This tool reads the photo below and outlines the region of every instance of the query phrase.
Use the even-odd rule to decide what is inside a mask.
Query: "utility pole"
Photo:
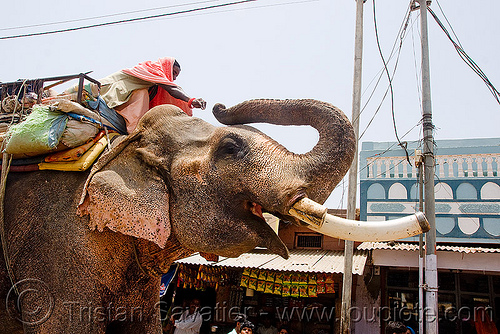
[[[424,258],[425,260],[424,241],[423,234],[419,234],[419,238],[419,296],[418,303],[419,333],[425,333],[424,318],[424,312],[423,312],[425,303],[424,300]],[[415,165],[418,169],[419,187],[419,211],[424,212],[423,202],[423,158],[421,150],[415,150]]]
[[[426,247],[425,268],[426,302],[424,316],[426,326],[426,334],[433,334],[438,333],[438,309],[437,296],[438,284],[436,242],[435,205],[434,178],[434,144],[431,102],[430,85],[430,74],[427,21],[427,6],[431,2],[426,0],[417,0],[420,5],[421,29],[421,38],[422,58],[421,62],[422,70],[422,95],[423,133],[424,141],[423,145],[424,167],[424,202],[425,214],[430,225],[430,229],[426,234],[426,238],[425,243]]]
[[[356,142],[356,148],[353,161],[349,171],[348,188],[348,196],[347,219],[355,220],[356,213],[357,191],[358,157],[359,118],[360,114],[361,96],[362,60],[363,42],[363,5],[365,0],[356,0],[356,17],[355,40],[354,68],[353,85],[352,116],[352,121]],[[340,325],[342,334],[350,333],[351,312],[352,278],[352,269],[354,246],[354,242],[349,240],[345,240],[343,285],[342,294],[341,324]]]

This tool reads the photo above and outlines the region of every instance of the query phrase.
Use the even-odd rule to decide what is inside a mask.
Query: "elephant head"
[[[105,226],[119,232],[152,241],[163,248],[172,233],[183,247],[195,251],[206,252],[229,257],[237,256],[258,246],[266,247],[275,253],[288,258],[288,249],[264,220],[262,212],[266,211],[280,218],[297,223],[297,219],[289,215],[289,211],[295,202],[306,197],[322,204],[350,167],[355,149],[354,133],[350,123],[343,113],[331,104],[314,100],[251,100],[227,109],[221,104],[215,105],[213,113],[220,122],[232,126],[216,127],[200,119],[188,116],[175,106],[165,105],[153,108],[143,117],[135,131],[116,145],[98,161],[88,177],[78,210],[80,215],[90,214],[90,228],[102,230]],[[243,123],[262,122],[280,125],[311,125],[319,131],[319,141],[311,151],[305,154],[293,154],[277,142],[254,128]]]

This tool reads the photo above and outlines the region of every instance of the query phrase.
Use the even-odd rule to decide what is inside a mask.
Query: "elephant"
[[[306,197],[323,204],[350,167],[356,147],[353,129],[347,117],[336,107],[329,103],[310,99],[298,100],[255,99],[227,108],[221,104],[214,105],[213,113],[224,126],[215,126],[198,118],[188,116],[175,106],[167,105],[158,106],[148,111],[131,134],[118,137],[88,172],[39,171],[8,174],[4,206],[4,242],[6,251],[0,262],[0,297],[8,301],[0,312],[0,333],[10,332],[9,324],[22,323],[25,333],[160,333],[159,290],[161,275],[166,272],[174,261],[198,251],[228,257],[234,257],[260,246],[287,259],[288,249],[262,216],[265,211],[291,223],[302,224],[288,212],[294,203]],[[303,154],[294,153],[260,131],[246,124],[256,122],[283,125],[310,125],[319,132],[319,140],[311,151]],[[15,312],[14,302],[18,302],[21,314]]]

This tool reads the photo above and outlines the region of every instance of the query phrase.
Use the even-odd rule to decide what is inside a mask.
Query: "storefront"
[[[460,334],[475,333],[477,328],[500,328],[500,269],[498,265],[500,261],[500,248],[495,248],[437,245],[438,269],[438,310],[439,332]],[[388,320],[396,320],[401,321],[417,330],[419,326],[418,306],[419,298],[418,245],[409,243],[367,243],[360,244],[359,249],[372,251],[372,265],[366,272],[372,272],[368,285],[377,285],[381,292],[378,299],[368,309],[379,310],[378,317],[374,315],[368,316],[357,324],[358,328],[379,327],[382,332],[385,324]]]
[[[291,250],[288,261],[264,250],[257,250],[250,253],[246,253],[237,258],[222,258],[215,262],[209,262],[198,254],[177,261],[177,272],[171,285],[175,285],[175,296],[170,292],[163,300],[173,302],[174,308],[193,298],[200,299],[202,307],[200,311],[204,319],[201,333],[228,333],[234,326],[235,314],[242,313],[258,326],[268,314],[276,328],[284,324],[295,334],[311,333],[316,334],[325,333],[334,333],[340,311],[340,291],[342,287],[342,275],[344,258],[342,251],[322,250]],[[367,256],[365,251],[355,251],[353,273],[360,276],[363,272]]]
[[[475,328],[489,326],[494,323],[497,328],[500,323],[498,312],[500,305],[500,275],[495,275],[479,273],[465,273],[459,270],[448,270],[438,272],[438,283],[439,287],[438,304],[439,332],[444,333],[475,333]],[[414,328],[418,328],[418,270],[403,270],[395,268],[385,268],[383,274],[386,278],[387,297],[384,301],[392,317],[399,321],[403,321]]]

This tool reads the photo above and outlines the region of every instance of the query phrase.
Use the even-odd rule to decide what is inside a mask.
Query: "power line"
[[[385,153],[390,152],[394,152],[399,150],[401,149],[393,149],[397,144],[398,143],[394,143],[387,148],[387,149],[380,153],[378,153],[367,158],[375,158],[372,162],[368,163],[362,168],[359,169],[358,174],[361,178],[362,173],[372,165],[378,160],[382,158]],[[402,138],[406,137],[412,130],[421,124],[421,121],[416,124],[403,135]],[[420,139],[415,141],[411,141],[410,143],[420,143],[423,141]],[[335,189],[339,188],[341,185],[340,182],[335,188]],[[416,146],[420,148],[421,145]],[[344,187],[343,182],[341,186]],[[402,160],[406,161],[408,160],[404,159]],[[360,182],[358,182],[359,186]],[[343,191],[345,190],[344,188]]]
[[[422,105],[421,92],[421,88],[420,83],[421,81],[419,77],[420,70],[418,69],[416,52],[415,51],[414,29],[411,30],[412,43],[412,47],[414,64],[416,81],[416,87],[418,92],[417,97],[418,95],[420,110],[423,110]]]
[[[474,61],[465,51],[461,46],[460,43],[455,41],[450,34],[443,24],[432,10],[428,8],[429,13],[431,14],[439,26],[443,31],[450,41],[451,41],[457,52],[464,62],[480,77],[487,86],[490,91],[498,103],[500,104],[500,93],[490,81],[486,75],[481,69]]]
[[[0,37],[0,40],[13,39],[17,38],[38,36],[45,35],[67,32],[99,27],[139,21],[163,17],[178,15],[183,14],[203,11],[216,8],[220,8],[229,6],[258,1],[256,0],[242,0],[238,1],[229,3],[214,5],[185,10],[174,12],[148,16],[136,18],[127,19],[84,26],[44,32],[17,35]]]
[[[322,0],[298,0],[296,1],[290,1],[279,3],[262,5],[243,8],[234,8],[216,11],[212,12],[215,13],[220,13],[233,12],[246,10],[255,9],[268,8],[280,6],[299,4],[309,3],[314,2],[318,2]],[[203,15],[201,14],[191,14],[194,15]],[[185,17],[189,16],[190,15],[186,15]]]
[[[145,12],[154,11],[163,9],[179,7],[183,7],[205,3],[213,2],[219,0],[206,0],[202,1],[188,3],[184,4],[167,6],[159,7],[148,9],[137,10],[118,13],[84,18],[69,20],[52,22],[46,23],[27,25],[15,27],[1,28],[0,27],[0,31],[3,31],[21,29],[39,27],[55,25],[68,23],[72,23],[92,20],[111,17],[119,16],[138,13]]]
[[[105,23],[68,29],[64,29],[47,32],[0,37],[0,40],[43,35],[59,33],[85,29],[98,27],[102,26],[133,22],[135,21],[158,18],[168,16],[172,16],[180,14],[193,13],[192,15],[202,15],[200,14],[195,14],[204,10],[217,8],[249,2],[257,1],[259,0],[247,0],[245,1],[240,1],[218,5],[211,6],[189,10],[144,17]],[[217,13],[241,10],[261,8],[265,8],[295,4],[300,4],[321,1],[319,0],[300,0],[296,1],[291,1],[274,4],[263,5],[259,6],[249,7],[242,9],[236,9],[224,10],[213,12]],[[154,9],[134,11],[114,14],[105,15],[101,17],[112,16],[116,16],[136,12],[155,10],[162,8],[176,7],[182,5],[178,5],[174,6],[160,7]],[[53,23],[41,24],[42,25],[50,25],[74,21],[89,20],[94,18],[87,18],[85,19],[79,19],[68,21],[62,21]],[[196,2],[190,4],[202,3],[215,1],[217,0],[210,0],[206,1]],[[0,29],[0,30],[15,29],[15,28]],[[29,25],[24,27],[30,27]]]
[[[377,44],[380,56],[384,65],[384,68],[388,78],[391,96],[391,109],[394,129],[396,138],[399,144],[405,151],[408,163],[411,165],[408,152],[406,148],[407,143],[402,143],[399,138],[397,131],[395,116],[394,105],[394,93],[393,89],[392,80],[385,61],[381,48],[378,35],[378,31],[376,18],[375,5],[375,0],[373,0],[373,17],[375,29],[376,39]],[[408,20],[405,25],[406,30]],[[409,20],[409,15],[408,18]],[[402,44],[402,39],[401,42]]]
[[[406,13],[403,21],[398,32],[396,40],[394,41],[392,49],[388,59],[387,63],[396,55],[395,50],[397,45],[398,40],[400,41],[397,52],[397,56],[391,78],[394,78],[399,62],[400,54],[401,56],[402,43],[406,36],[406,32],[411,13],[410,6]],[[364,111],[372,98],[379,84],[381,79],[384,74],[384,65],[377,74],[377,76],[372,79],[368,86],[368,88],[378,75],[377,81],[374,87],[363,107],[361,110],[360,115]],[[361,139],[364,135],[377,115],[380,110],[389,90],[389,86],[385,92],[376,110],[367,125],[358,139]]]
[[[394,56],[397,43],[398,39],[400,40],[399,46],[397,54],[398,54],[396,61],[395,68],[394,66],[393,77],[397,66],[402,45],[402,41],[405,37],[405,32],[408,24],[404,23],[407,22],[410,14],[409,10],[406,15],[398,32],[396,40],[395,40],[390,54],[388,59],[388,63]],[[370,82],[367,87],[367,88],[363,94],[364,95],[366,91],[373,81],[378,77],[377,81],[370,95],[362,109],[361,114],[367,106],[380,82],[381,78],[384,73],[384,67],[382,67],[374,78]]]
[[[450,23],[443,10],[439,2],[439,1],[436,0],[438,6],[442,14],[451,30],[457,41],[460,46],[462,47],[461,43],[460,43],[459,39]]]

